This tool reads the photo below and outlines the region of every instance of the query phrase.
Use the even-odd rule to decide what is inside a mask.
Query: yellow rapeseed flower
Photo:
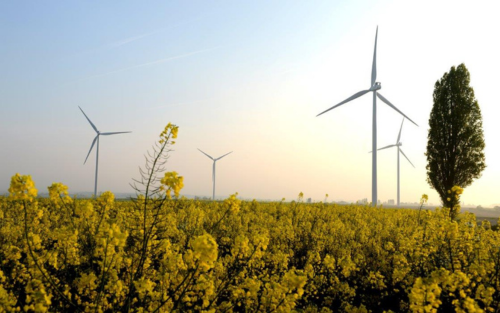
[[[182,176],[178,176],[178,172],[172,171],[174,172],[169,172],[165,173],[164,178],[161,179],[161,183],[160,190],[165,190],[167,198],[171,199],[171,193],[173,190],[175,197],[178,197],[181,189],[184,187],[183,181],[183,177]]]
[[[8,189],[10,196],[10,198],[20,200],[27,200],[31,202],[37,195],[37,190],[33,181],[30,175],[21,175],[17,172],[11,179],[10,189]]]
[[[54,204],[58,207],[59,207],[61,199],[63,201],[62,202],[67,204],[72,202],[72,200],[68,192],[68,187],[61,183],[53,183],[52,185],[48,187],[49,195],[49,197]]]
[[[423,194],[421,198],[420,203],[422,205],[428,202],[428,195],[424,194]]]
[[[239,212],[241,202],[242,201],[237,199],[238,194],[237,192],[234,194],[230,195],[230,196],[228,199],[224,200],[224,204],[230,212],[234,214]]]
[[[178,129],[179,127],[170,123],[168,123],[165,128],[160,135],[160,138],[159,143],[162,144],[167,144],[170,140],[170,144],[175,144],[175,141],[171,141],[171,139],[173,139],[177,138],[178,133]]]
[[[215,262],[218,257],[218,246],[216,242],[210,234],[205,234],[195,238],[191,243],[192,251],[193,249],[195,259],[197,259],[199,263],[200,269],[206,271],[213,267]]]
[[[452,187],[451,191],[456,194],[459,195],[463,193],[463,188],[462,188],[459,186],[455,186],[453,187]]]

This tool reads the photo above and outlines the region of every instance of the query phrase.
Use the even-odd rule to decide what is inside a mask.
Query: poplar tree
[[[476,179],[480,177],[482,172],[486,168],[484,150],[485,144],[483,135],[481,111],[478,102],[475,98],[473,89],[470,85],[470,74],[464,64],[460,64],[457,68],[454,67],[439,80],[435,84],[433,99],[433,106],[430,116],[427,150],[425,154],[427,158],[427,181],[438,193],[444,206],[454,210],[450,215],[457,215],[459,199],[453,196],[452,187],[457,186],[464,188],[470,185]]]

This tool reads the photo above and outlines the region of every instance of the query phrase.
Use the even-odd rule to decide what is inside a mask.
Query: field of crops
[[[51,199],[37,199],[35,186],[27,176],[14,176],[9,198],[0,198],[0,311],[86,311],[109,312],[118,311],[183,312],[196,311],[219,312],[379,312],[391,310],[395,312],[464,312],[499,311],[500,305],[500,232],[492,230],[487,222],[477,226],[474,215],[462,214],[452,221],[447,210],[394,210],[364,206],[341,206],[320,203],[306,204],[301,201],[268,203],[242,202],[234,195],[222,202],[205,202],[165,197],[146,198],[140,197],[134,201],[115,201],[112,193],[108,192],[93,200],[77,200],[69,198],[64,184],[53,184],[49,189]],[[170,185],[174,187],[175,175],[170,175]]]
[[[396,210],[357,205],[342,206],[322,203],[303,203],[301,192],[297,201],[264,203],[239,201],[236,194],[221,202],[179,199],[184,179],[175,172],[164,172],[169,149],[177,135],[178,127],[169,123],[148,156],[134,187],[138,196],[130,201],[115,201],[112,192],[105,192],[95,199],[81,200],[71,198],[65,185],[57,182],[48,187],[49,198],[37,198],[38,191],[30,176],[17,174],[12,177],[8,197],[0,197],[0,312],[22,311],[31,312],[347,312],[499,312],[500,304],[500,232],[492,229],[489,222],[477,223],[474,215],[447,209],[427,210]],[[463,189],[454,186],[449,196],[458,198]]]

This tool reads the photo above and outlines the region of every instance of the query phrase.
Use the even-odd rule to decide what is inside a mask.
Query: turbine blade
[[[131,131],[126,131],[124,132],[112,132],[100,133],[100,135],[109,135],[120,134],[127,133],[131,133]]]
[[[328,109],[317,115],[318,116],[319,116],[339,106],[357,98],[369,92],[371,90],[364,90],[357,93],[343,101],[336,105]]]
[[[376,80],[377,73],[376,64],[376,56],[377,44],[378,30],[378,26],[377,26],[375,42],[374,51],[373,61],[372,68],[371,85],[372,86],[373,86]]]
[[[79,107],[82,112],[88,121],[96,132],[99,133],[96,127],[87,116],[81,108],[82,107]]]
[[[415,167],[409,159],[400,148],[399,150],[408,161],[411,165],[415,168]]]
[[[407,119],[417,126],[419,126],[414,122],[398,109],[392,104],[384,97],[379,93],[377,91],[377,97],[383,101],[385,103],[391,107],[406,118]]]
[[[400,140],[402,128],[404,121],[404,117],[400,128],[400,129],[397,140],[396,144],[398,144]]]
[[[85,164],[90,154],[97,139],[99,135],[97,135],[94,139],[92,143],[91,147],[85,160],[84,163]]]
[[[214,160],[213,158],[201,150],[199,149],[197,149],[211,159]]]
[[[233,151],[230,152],[214,160],[218,160],[224,157],[233,152]]]
[[[377,151],[378,151],[392,147],[397,146],[395,145],[388,145],[388,146],[377,149]]]
[[[389,148],[397,145],[388,145],[388,146],[381,148],[377,149],[377,151]],[[369,153],[372,153],[372,151],[369,151]]]

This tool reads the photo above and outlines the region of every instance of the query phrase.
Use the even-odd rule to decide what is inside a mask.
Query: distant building
[[[393,199],[389,199],[388,202],[389,205],[395,205],[395,200]]]

